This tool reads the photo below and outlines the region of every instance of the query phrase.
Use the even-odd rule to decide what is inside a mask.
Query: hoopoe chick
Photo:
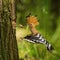
[[[26,40],[33,43],[40,43],[44,44],[47,48],[48,52],[49,51],[53,50],[52,46],[47,40],[43,38],[41,34],[39,34],[35,27],[38,25],[39,25],[39,23],[37,19],[37,17],[33,16],[32,17],[31,15],[27,17],[27,23],[29,26],[32,33],[30,36],[23,37],[26,39],[24,40]]]

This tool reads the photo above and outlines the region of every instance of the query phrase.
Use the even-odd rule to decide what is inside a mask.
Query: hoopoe
[[[29,26],[32,33],[32,35],[24,37],[25,39],[26,40],[33,43],[40,43],[44,44],[47,48],[48,51],[52,51],[53,49],[52,45],[45,39],[43,37],[41,34],[39,34],[35,27],[38,25],[39,25],[39,23],[37,19],[37,17],[33,16],[29,15],[31,16],[27,16],[27,22]]]

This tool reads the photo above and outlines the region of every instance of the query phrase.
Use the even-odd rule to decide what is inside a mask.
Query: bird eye
[[[29,25],[32,26],[32,24]]]

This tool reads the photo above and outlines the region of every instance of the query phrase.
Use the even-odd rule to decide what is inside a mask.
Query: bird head
[[[27,23],[30,25],[35,27],[35,26],[39,25],[39,23],[36,16],[31,16],[31,15],[27,17]]]

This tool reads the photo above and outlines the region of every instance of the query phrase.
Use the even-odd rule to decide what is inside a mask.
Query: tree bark
[[[15,11],[15,0],[0,0],[0,60],[19,60],[18,51],[16,37],[16,31],[15,26],[13,29],[12,21],[14,20],[16,24],[15,18],[16,20]]]

